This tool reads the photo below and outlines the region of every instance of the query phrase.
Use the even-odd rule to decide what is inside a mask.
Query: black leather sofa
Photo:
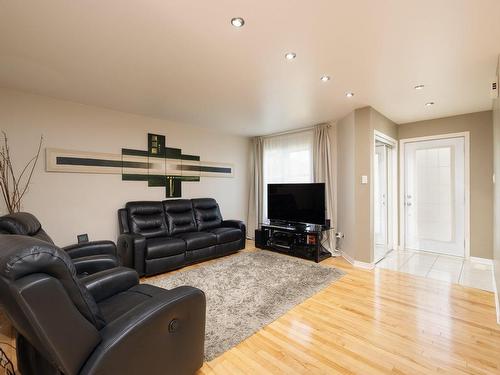
[[[72,260],[75,266],[78,275],[85,275],[112,268],[119,266],[119,261],[116,246],[113,241],[92,241],[68,246],[63,248]],[[17,213],[6,215],[0,217],[0,234],[10,234],[27,236],[39,239],[54,245],[54,243],[50,237],[43,229],[37,218],[32,214],[24,212]]]
[[[147,201],[129,202],[118,213],[121,234],[118,239],[117,246],[123,265],[136,269],[140,276],[157,274],[175,269],[186,265],[236,252],[245,247],[246,235],[246,228],[243,222],[235,220],[223,220],[218,204],[214,199],[209,198],[191,199],[184,199],[166,200],[162,202]]]
[[[204,293],[198,289],[186,286],[168,290],[144,284],[140,286],[137,272],[124,266],[106,270],[81,278],[77,278],[74,265],[66,252],[47,242],[33,237],[14,235],[0,235],[0,304],[18,333],[17,341],[18,366],[22,375],[74,375],[109,374],[132,375],[142,374],[155,375],[191,375],[203,365],[206,303]]]

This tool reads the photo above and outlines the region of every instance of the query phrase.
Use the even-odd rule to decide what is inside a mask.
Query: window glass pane
[[[264,195],[263,199],[264,213],[264,217],[267,221],[267,185],[270,183],[306,183],[313,182],[313,131],[307,131],[298,133],[268,138],[264,140],[263,155]]]

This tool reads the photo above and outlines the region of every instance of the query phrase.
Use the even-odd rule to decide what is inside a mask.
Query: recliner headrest
[[[41,225],[37,218],[33,215],[29,213],[25,212],[19,212],[0,217],[0,231],[5,232],[10,234],[30,236],[34,235],[40,231]]]
[[[71,299],[77,308],[97,329],[100,329],[106,324],[97,305],[90,293],[80,282],[76,277],[76,272],[75,267],[68,254],[54,245],[45,241],[36,238],[23,235],[0,235],[0,276],[11,281],[15,281],[31,274],[46,274],[57,279],[63,286]]]
[[[57,278],[74,276],[76,274],[73,262],[66,253],[58,248],[54,245],[38,239],[21,235],[0,235],[0,275],[10,280],[14,281],[23,277],[29,274],[38,273],[44,273]]]
[[[187,199],[173,199],[169,200],[165,200],[162,202],[166,213],[181,213],[189,211],[192,211],[192,205],[191,200]]]
[[[197,199],[192,199],[192,203],[194,208],[197,209],[205,209],[218,208],[218,204],[216,200],[212,198],[195,198]]]
[[[154,214],[163,213],[163,207],[161,202],[153,201],[135,201],[126,203],[126,208],[130,214],[135,215],[150,215]]]

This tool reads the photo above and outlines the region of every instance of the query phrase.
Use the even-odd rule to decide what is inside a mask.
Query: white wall
[[[41,133],[44,138],[43,148],[50,147],[120,154],[122,148],[147,149],[147,132],[165,134],[168,146],[182,149],[183,153],[199,155],[203,161],[232,162],[235,166],[235,178],[204,177],[200,182],[182,182],[183,198],[202,197],[212,197],[218,200],[224,218],[245,220],[247,214],[248,188],[248,168],[249,138],[232,136],[182,124],[68,102],[4,89],[0,89],[0,129],[7,132],[13,160],[17,169],[26,163],[34,153]],[[125,202],[133,200],[161,200],[165,198],[165,189],[160,187],[148,187],[147,182],[131,181],[122,181],[120,175],[57,173],[45,173],[45,160],[42,154],[31,187],[25,198],[22,209],[33,213],[39,218],[43,226],[57,244],[61,246],[76,242],[76,234],[88,233],[91,240],[98,239],[116,239],[118,234],[117,209],[124,206]],[[2,199],[0,213],[7,213]]]

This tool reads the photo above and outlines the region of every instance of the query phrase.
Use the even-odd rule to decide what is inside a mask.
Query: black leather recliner
[[[139,285],[137,272],[121,266],[81,278],[76,277],[74,265],[67,253],[48,242],[26,236],[10,235],[0,235],[0,303],[18,333],[17,341],[18,367],[23,375],[75,375],[106,374],[135,375],[139,374],[158,375],[190,375],[203,365],[205,322],[205,296],[201,290],[186,286],[168,290],[148,285]]]
[[[117,250],[115,244],[111,241],[92,241],[68,246],[63,248],[71,258],[76,268],[77,274],[84,275],[119,266],[119,261],[117,257]],[[11,234],[28,236],[42,240],[52,244],[54,243],[48,235],[43,229],[37,218],[32,214],[25,212],[20,212],[0,217],[0,234]]]
[[[234,253],[245,247],[246,235],[246,227],[242,221],[234,220],[223,220],[217,202],[210,198],[191,199],[183,199],[166,200],[162,202],[146,201],[128,202],[125,208],[118,211],[118,215],[121,234],[118,239],[117,246],[123,265],[136,269],[140,276],[157,274],[175,269],[190,264],[209,259]]]

